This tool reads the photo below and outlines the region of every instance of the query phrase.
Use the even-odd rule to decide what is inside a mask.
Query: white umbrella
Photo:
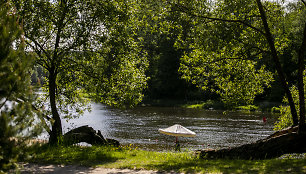
[[[159,132],[164,134],[179,137],[177,136],[188,137],[195,137],[196,135],[196,133],[178,124],[176,124],[172,126],[164,129],[160,129],[158,130]]]
[[[180,136],[185,137],[195,137],[196,135],[196,133],[178,124],[176,124],[172,126],[164,129],[159,129],[158,131],[161,133],[168,135],[175,136],[176,138],[176,145],[175,149],[176,151],[180,151],[180,146],[178,141],[178,137]]]

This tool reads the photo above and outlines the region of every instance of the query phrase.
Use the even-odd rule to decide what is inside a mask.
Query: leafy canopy
[[[146,86],[146,82],[147,78],[144,74],[147,64],[145,54],[134,39],[133,29],[136,25],[138,21],[133,21],[133,5],[128,2],[119,0],[113,1],[99,1],[95,0],[87,1],[76,0],[62,1],[53,1],[43,0],[37,1],[32,0],[28,1],[16,1],[19,11],[22,16],[28,48],[36,53],[37,57],[36,63],[42,66],[48,74],[53,73],[56,77],[56,97],[58,108],[67,118],[72,117],[71,112],[73,110],[81,114],[86,107],[85,93],[96,101],[115,106],[133,106],[140,102],[143,96],[142,91]],[[47,96],[42,100],[45,101],[49,96],[49,83],[46,83],[44,87]],[[51,81],[48,77],[47,82]]]
[[[270,56],[268,48],[269,47],[264,36],[263,27],[261,23],[260,15],[255,2],[243,0],[235,1],[225,1],[221,0],[212,2],[208,1],[196,1],[190,2],[182,1],[172,4],[172,8],[185,14],[192,18],[194,22],[193,30],[190,32],[188,40],[182,39],[176,45],[186,49],[185,55],[181,58],[181,66],[180,70],[183,78],[191,82],[204,90],[209,90],[220,95],[225,104],[230,105],[247,104],[252,103],[256,95],[263,93],[265,88],[270,86],[270,84],[273,80],[273,75],[266,66],[267,62],[266,58]],[[266,2],[267,12],[270,17],[269,24],[277,26],[284,13],[283,7],[276,3]],[[275,26],[272,31],[275,37],[276,48],[280,52],[283,50],[287,42],[286,37]]]

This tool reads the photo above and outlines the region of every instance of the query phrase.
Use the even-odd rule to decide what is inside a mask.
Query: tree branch
[[[30,43],[27,41],[26,41],[27,43],[34,51],[38,56],[39,57],[40,57],[42,58],[36,61],[36,62],[43,67],[48,70],[49,68],[48,64],[46,60],[42,59],[43,55],[42,57],[41,51],[38,50],[40,49],[38,49]],[[46,52],[44,50],[42,51],[46,54]],[[46,55],[47,56],[48,58],[48,55]]]
[[[191,12],[191,10],[186,7],[177,5],[177,6],[179,9],[178,11],[185,13],[193,17],[196,17],[210,20],[211,21],[219,21],[224,22],[239,23],[244,25],[264,35],[265,35],[265,32],[261,30],[260,29],[253,26],[245,21],[241,20],[225,19],[214,17],[205,16],[197,14]]]
[[[95,79],[99,79],[99,75],[96,73],[94,73],[92,69],[85,66],[84,64],[76,62],[75,60],[67,58],[62,58],[65,59],[67,61],[69,61],[75,64],[77,68],[78,66],[79,70],[79,71],[83,72],[88,76]]]
[[[43,124],[44,127],[49,134],[50,134],[51,131],[44,119],[40,117],[39,116],[37,117],[41,118],[41,120]],[[34,104],[31,104],[32,108],[33,109],[37,112],[42,113],[39,109],[38,110]],[[27,100],[20,98],[18,98],[16,101],[19,103],[23,103]],[[43,117],[49,121],[52,119],[48,116],[43,114],[42,114]]]
[[[56,63],[59,64],[58,60],[56,60],[58,57],[58,49],[60,45],[59,45],[60,43],[62,30],[65,26],[67,24],[63,21],[65,20],[68,9],[67,6],[67,1],[63,0],[65,1],[61,1],[61,6],[63,9],[61,16],[57,24],[54,25],[57,26],[57,30],[56,34],[55,43],[54,47],[53,58],[51,62],[52,65],[51,66]],[[56,74],[57,72],[57,68],[60,66],[56,66],[54,71],[55,71]],[[62,7],[62,5],[63,5],[65,6]]]
[[[37,51],[35,51],[39,56],[40,54],[41,50],[46,56],[50,61],[51,59],[51,58],[47,51],[44,49],[42,45],[38,43],[35,39],[32,38],[27,36],[28,35],[24,35],[31,41],[34,42],[34,43],[36,47],[35,47],[31,44],[28,42],[27,43],[35,50]],[[35,48],[38,47],[39,47],[39,49]],[[39,50],[40,48],[40,52]]]
[[[11,96],[13,92],[15,87],[16,87],[16,83],[15,81],[11,88],[9,93],[8,94],[5,98],[6,98],[1,106],[0,105],[0,110],[1,112],[1,108],[4,106]]]
[[[215,63],[225,60],[248,60],[248,58],[234,57],[228,57],[224,58],[220,58],[210,62],[207,63],[209,64]]]

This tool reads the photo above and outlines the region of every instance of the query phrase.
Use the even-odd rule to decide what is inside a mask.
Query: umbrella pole
[[[177,135],[176,138],[175,152],[176,151],[180,151],[180,146]]]

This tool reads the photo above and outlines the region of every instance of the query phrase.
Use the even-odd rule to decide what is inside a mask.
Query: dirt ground
[[[147,170],[140,170],[120,169],[111,169],[96,167],[98,168],[80,166],[74,165],[66,165],[68,166],[60,165],[48,165],[28,164],[22,164],[23,168],[20,170],[21,174],[49,174],[53,173],[60,174],[160,174],[167,173],[178,174],[175,172],[163,172]]]

